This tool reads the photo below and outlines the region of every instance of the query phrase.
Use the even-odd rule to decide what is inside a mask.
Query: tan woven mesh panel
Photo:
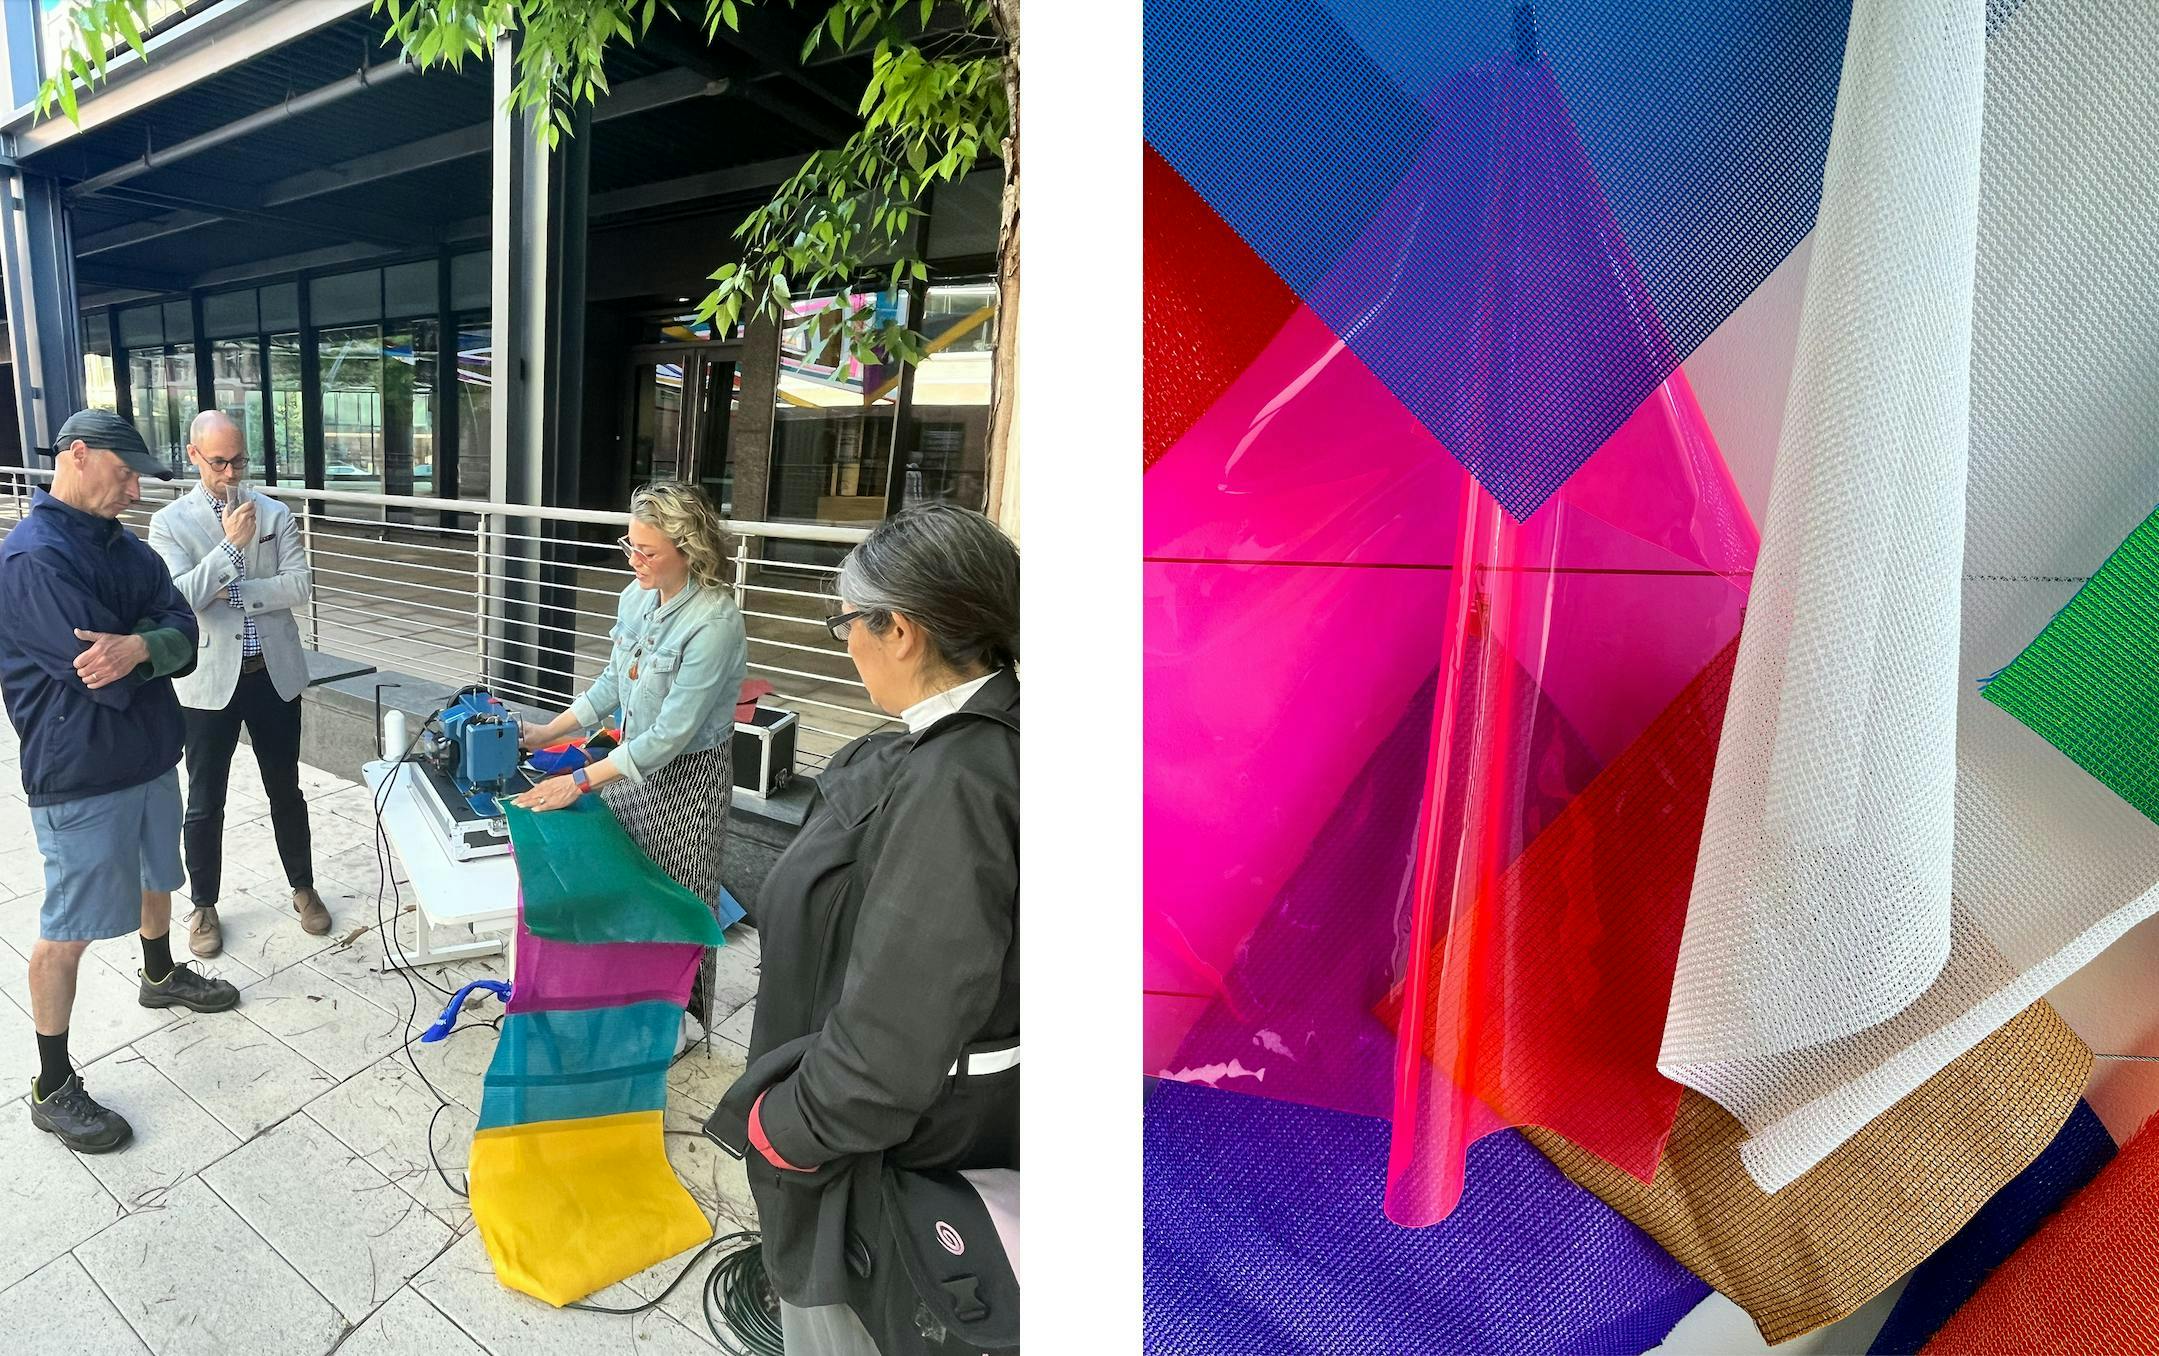
[[[1730,1114],[1697,1093],[1687,1092],[1653,1183],[1648,1186],[1546,1130],[1530,1129],[1524,1133],[1567,1174],[1641,1227],[1689,1268],[1748,1312],[1772,1345],[1841,1319],[1891,1285],[1948,1239],[1996,1192],[2034,1160],[2060,1129],[2085,1086],[2093,1060],[2090,1051],[2046,1003],[2036,1003],[1877,1118],[1825,1160],[1773,1195],[1762,1192],[1742,1166],[1738,1145],[1747,1132]]]

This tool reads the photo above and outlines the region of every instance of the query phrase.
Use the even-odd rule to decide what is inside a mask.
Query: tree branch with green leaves
[[[866,288],[896,289],[928,277],[916,230],[934,186],[956,181],[997,156],[1012,126],[1006,67],[1017,6],[984,0],[829,0],[801,50],[805,62],[820,49],[870,56],[871,74],[858,108],[863,125],[840,147],[817,152],[737,227],[740,257],[709,274],[713,287],[696,312],[724,333],[745,320],[787,320],[793,299],[829,293],[845,299]],[[724,28],[739,31],[743,10],[756,0],[374,0],[373,13],[388,20],[386,39],[422,70],[491,59],[501,35],[515,34],[515,77],[506,103],[513,113],[531,115],[550,149],[573,128],[576,111],[609,92],[604,59],[614,45],[637,46],[663,12],[681,20],[680,3],[702,9],[695,18],[709,42]],[[106,77],[110,54],[119,42],[141,55],[154,0],[88,0],[71,15],[71,39],[57,72],[40,90],[40,109],[78,119],[78,88],[92,89]],[[877,321],[876,307],[846,300],[817,313],[813,343],[846,340],[861,353],[912,364],[925,356],[925,338],[906,323]]]

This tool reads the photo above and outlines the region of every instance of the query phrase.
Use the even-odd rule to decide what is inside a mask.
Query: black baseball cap
[[[133,472],[169,481],[174,478],[173,469],[166,461],[152,454],[144,440],[132,424],[110,411],[91,409],[72,414],[58,430],[52,451],[55,456],[79,439],[91,447],[113,451]]]

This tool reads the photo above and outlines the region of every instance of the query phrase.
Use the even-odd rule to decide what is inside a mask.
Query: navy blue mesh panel
[[[1191,0],[1146,5],[1145,123],[1147,138],[1290,287],[1302,293],[1326,274],[1400,179],[1428,136],[1430,118],[1378,68],[1329,14],[1306,0],[1204,4]]]
[[[1513,515],[1526,518],[1722,322],[1812,227],[1834,108],[1848,5],[1610,0],[1538,8],[1535,47],[1516,50],[1514,5],[1410,5],[1398,0],[1329,0],[1329,6],[1258,0],[1151,0],[1147,11],[1149,140]],[[1406,98],[1425,114],[1424,140],[1404,151]],[[1391,165],[1396,179],[1375,193],[1374,178]],[[1305,54],[1283,65],[1280,48]]]
[[[1508,1353],[1512,1356],[1584,1356],[1640,1352],[1658,1343],[1709,1289],[1619,1214],[1566,1179],[1512,1130],[1489,1136],[1469,1149],[1467,1188],[1455,1213],[1430,1229],[1404,1229],[1387,1221],[1380,1202],[1389,1147],[1385,1121],[1165,1081],[1145,1106],[1143,1274],[1147,1351],[1157,1356],[1250,1356],[1254,1353]]]

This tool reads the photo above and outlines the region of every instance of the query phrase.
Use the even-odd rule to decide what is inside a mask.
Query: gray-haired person
[[[314,884],[309,812],[299,778],[302,696],[309,680],[306,660],[293,610],[309,601],[311,577],[297,523],[287,507],[244,486],[247,452],[239,427],[221,411],[204,411],[192,422],[187,455],[199,474],[198,488],[160,509],[151,520],[148,537],[198,621],[203,642],[195,670],[174,682],[186,721],[187,794],[184,839],[191,898],[189,949],[199,957],[215,956],[223,949],[219,909],[223,872],[222,837],[231,765],[243,726],[248,734],[269,805],[274,838],[300,925],[311,935],[327,934],[332,920]]]
[[[766,1270],[781,1301],[787,1347],[839,1356],[876,1355],[885,1318],[915,1312],[896,1238],[874,1223],[885,1159],[919,1170],[1018,1167],[1019,1066],[1018,837],[1019,807],[1019,562],[1016,547],[981,514],[934,504],[889,518],[849,555],[837,576],[841,610],[826,623],[846,647],[874,703],[903,721],[904,731],[869,735],[833,755],[803,828],[772,869],[760,893],[761,972],[746,1071],[724,1097],[740,1140],[764,1232]],[[871,1251],[867,1269],[850,1263],[855,1246]]]
[[[38,938],[29,955],[29,990],[41,1067],[31,1086],[31,1123],[81,1153],[111,1152],[128,1143],[133,1131],[126,1118],[92,1099],[69,1061],[68,1034],[83,954],[92,941],[139,932],[142,956],[138,1000],[143,1007],[220,1011],[238,1003],[236,987],[173,963],[168,942],[172,892],[182,883],[178,775],[183,723],[171,679],[194,667],[197,624],[155,553],[117,520],[140,499],[140,475],[172,476],[131,425],[110,412],[86,411],[70,417],[57,432],[53,487],[34,492],[30,513],[0,543],[0,694],[20,739],[20,772],[45,873]]]

